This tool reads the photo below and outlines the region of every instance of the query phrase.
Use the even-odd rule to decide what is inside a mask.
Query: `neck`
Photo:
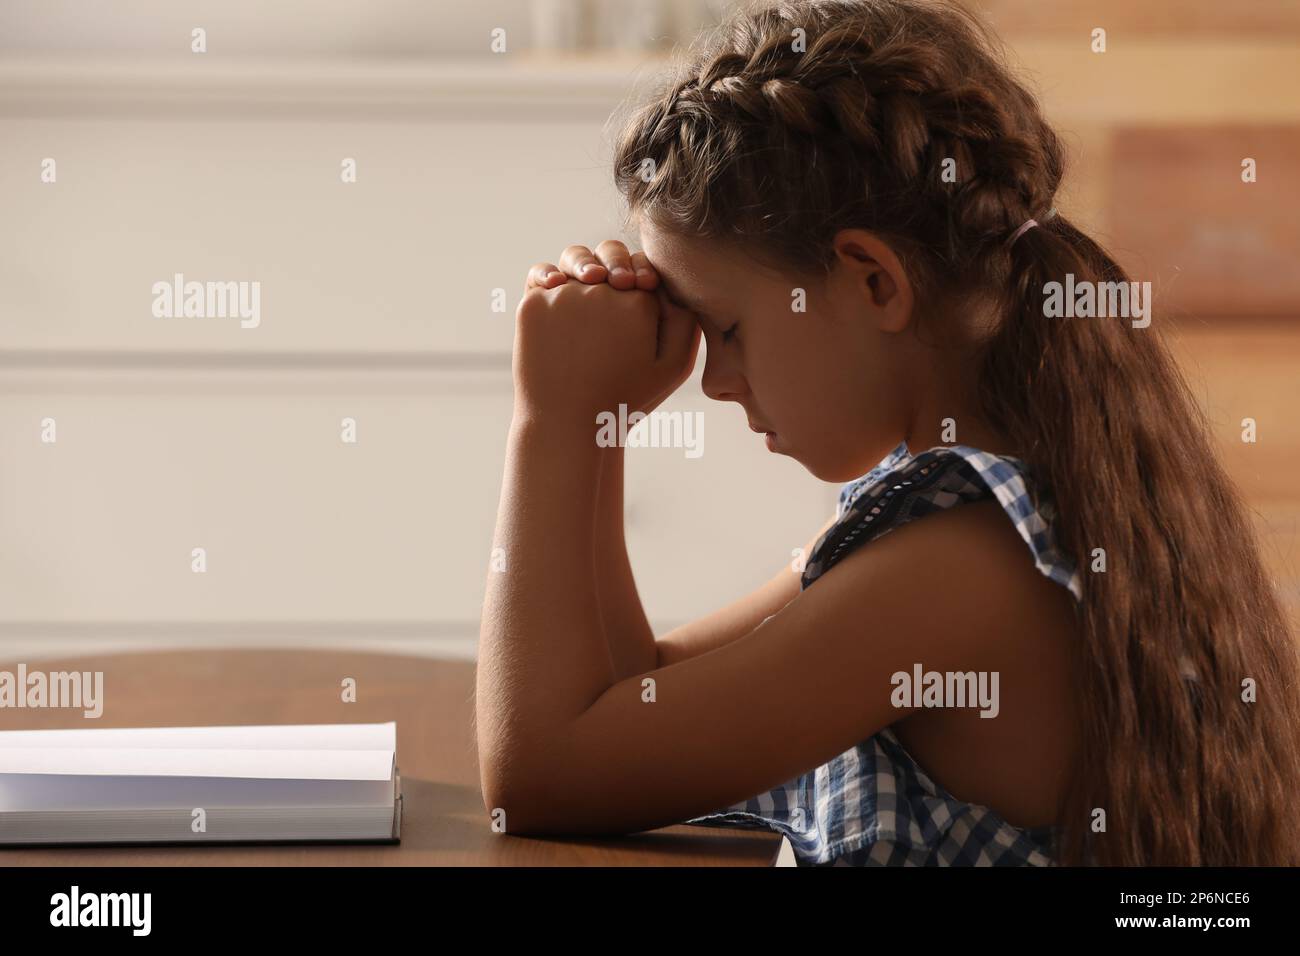
[[[936,361],[943,353],[930,354],[925,370],[914,379],[915,385],[907,391],[911,399],[906,408],[906,430],[903,437],[913,454],[938,446],[967,445],[993,454],[1018,456],[1007,437],[983,418],[965,383],[971,362],[969,353],[948,355],[947,360]]]

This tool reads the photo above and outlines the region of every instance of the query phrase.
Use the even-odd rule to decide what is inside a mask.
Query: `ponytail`
[[[986,415],[1005,430],[1025,458],[1060,548],[1081,562],[1080,645],[1073,649],[1082,705],[1082,755],[1065,799],[1059,861],[1108,865],[1293,865],[1300,861],[1300,834],[1291,808],[1300,771],[1300,691],[1296,653],[1282,609],[1264,571],[1244,506],[1214,454],[1207,423],[1154,324],[1139,328],[1120,317],[1047,317],[1044,305],[1049,283],[1128,283],[1124,270],[1092,239],[1060,215],[1023,234],[1011,247],[1001,325],[984,347],[979,385]],[[1243,702],[1243,680],[1268,684],[1254,703]]]

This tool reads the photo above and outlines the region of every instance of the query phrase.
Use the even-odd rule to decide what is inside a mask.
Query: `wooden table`
[[[481,796],[473,730],[474,664],[361,652],[266,650],[188,650],[51,661],[26,661],[29,670],[104,672],[104,716],[93,721],[75,709],[0,709],[0,730],[104,727],[397,722],[398,756],[405,799],[400,845],[232,845],[0,849],[0,865],[193,865],[216,866],[287,865],[330,866],[773,865],[781,838],[770,831],[675,826],[622,838],[534,838],[492,833]],[[356,703],[343,703],[340,682],[349,677],[356,679]],[[0,667],[15,672],[16,662]]]

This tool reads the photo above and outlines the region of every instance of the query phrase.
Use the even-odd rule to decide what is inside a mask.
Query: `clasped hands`
[[[666,298],[659,275],[642,252],[630,253],[624,243],[608,239],[593,250],[577,244],[565,248],[558,265],[542,261],[529,269],[523,298],[517,310],[513,363],[516,420],[552,422],[575,430],[589,426],[594,436],[596,417],[602,411],[617,412],[619,404],[649,414],[690,376],[698,353],[701,329],[693,313],[674,305]]]

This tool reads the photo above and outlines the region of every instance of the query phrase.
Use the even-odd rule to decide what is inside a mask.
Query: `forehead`
[[[640,228],[641,246],[654,265],[662,267],[662,271],[685,281],[701,278],[701,274],[708,271],[709,260],[717,256],[717,249],[711,249],[707,241],[675,234],[660,230],[650,224],[643,224]]]
[[[644,223],[640,229],[641,247],[659,274],[665,294],[678,305],[698,311],[706,311],[713,305],[717,294],[728,289],[735,293],[735,276],[739,266],[728,253],[709,240],[680,236],[662,231]]]

